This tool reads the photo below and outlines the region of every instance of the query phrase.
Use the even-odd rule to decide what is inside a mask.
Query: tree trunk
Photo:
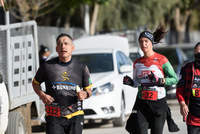
[[[178,33],[178,38],[177,43],[180,44],[184,42],[184,32],[180,31],[176,32]]]
[[[95,33],[95,27],[97,19],[99,7],[99,5],[96,1],[95,3],[94,10],[93,12],[91,24],[90,29],[90,35],[94,35]]]
[[[65,27],[66,28],[70,28],[70,15],[66,15],[65,20],[64,28]]]
[[[189,15],[186,25],[185,38],[185,42],[188,43],[190,42],[189,29],[190,25],[191,15]]]
[[[160,22],[160,25],[165,26],[166,26],[164,19],[162,18]]]
[[[62,21],[62,16],[59,16],[56,21],[56,27],[60,27],[61,19]]]
[[[181,21],[181,17],[180,8],[178,7],[176,7],[174,20],[175,22],[175,27],[178,34],[178,36],[177,43],[179,44],[184,42],[184,34],[186,30],[186,25],[188,18],[191,13],[191,10],[185,10],[184,15],[183,13],[183,18]]]
[[[43,25],[48,26],[52,25],[51,24],[51,19],[50,15],[47,15],[47,17],[43,16],[45,17],[42,17],[44,20],[43,24],[44,23]]]

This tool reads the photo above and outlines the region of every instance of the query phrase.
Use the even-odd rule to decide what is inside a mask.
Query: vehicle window
[[[95,73],[106,72],[115,70],[113,68],[113,59],[112,54],[108,53],[99,53],[97,54],[88,54],[74,55],[71,57],[75,58],[80,61],[84,63],[88,66],[90,73]]]
[[[124,64],[122,65],[132,65],[132,61],[123,53],[119,51],[119,55],[120,55],[122,59]]]
[[[154,51],[165,56],[169,61],[173,67],[175,71],[176,73],[177,71],[179,66],[179,62],[178,57],[176,51],[176,49],[174,48],[163,48],[165,49],[161,48],[158,48],[154,49]]]
[[[193,61],[194,59],[194,52],[193,48],[182,48],[183,52],[187,55],[189,61]]]
[[[138,53],[130,53],[129,57],[130,57],[133,62],[137,59],[141,57],[142,56]]]
[[[116,54],[117,62],[118,72],[120,72],[120,68],[123,64],[124,66],[124,63],[122,57],[121,58],[119,50]]]

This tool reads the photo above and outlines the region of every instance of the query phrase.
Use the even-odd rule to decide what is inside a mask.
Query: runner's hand
[[[163,85],[164,85],[164,78],[158,78],[151,70],[151,74],[148,75],[149,80],[154,84]]]
[[[88,97],[86,92],[84,90],[80,90],[82,91],[77,92],[77,96],[79,99],[80,100],[88,99],[86,98]]]
[[[182,116],[187,116],[189,111],[188,107],[183,100],[180,104],[180,111]]]
[[[123,83],[124,85],[128,85],[133,86],[134,84],[133,80],[128,76],[126,75],[123,79]]]
[[[44,94],[39,97],[42,99],[42,100],[44,104],[49,105],[54,101],[55,101],[54,98],[49,95],[44,93]]]

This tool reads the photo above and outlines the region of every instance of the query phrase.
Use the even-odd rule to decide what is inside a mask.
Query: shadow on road
[[[109,128],[113,127],[112,122],[112,120],[101,120],[103,121],[99,120],[101,121],[96,120],[98,121],[91,120],[89,121],[88,121],[84,123],[84,128],[82,129],[87,129],[96,128],[107,127],[105,128],[111,127]],[[45,122],[44,124],[32,126],[32,133],[38,133],[45,132],[46,127],[45,124],[46,126]]]
[[[112,120],[104,120],[100,121],[96,120],[98,121],[91,120],[86,123],[84,123],[84,129],[97,128],[99,128],[103,126],[109,127],[113,127],[112,122]]]

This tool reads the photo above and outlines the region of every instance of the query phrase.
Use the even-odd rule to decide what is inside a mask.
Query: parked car
[[[133,63],[129,57],[129,46],[127,38],[119,36],[113,35],[97,35],[95,36],[91,36],[79,38],[74,40],[73,43],[75,46],[75,50],[72,54],[72,57],[77,59],[83,62],[88,66],[90,73],[91,80],[93,85],[92,90],[92,96],[84,101],[83,106],[85,117],[84,115],[85,120],[90,120],[103,119],[101,120],[113,119],[113,126],[124,126],[125,122],[125,115],[130,114],[136,98],[137,93],[137,89],[123,84],[123,77],[126,75],[133,76],[132,67]],[[48,59],[51,59],[57,56],[56,51],[50,55]]]
[[[181,49],[182,49],[185,54],[187,55],[188,61],[194,61],[194,44],[192,45],[193,44],[189,45],[182,45]]]
[[[177,75],[178,78],[179,76],[180,70],[183,65],[188,62],[193,60],[193,51],[194,45],[188,44],[190,45],[178,45],[162,46],[154,46],[153,49],[154,51],[163,55],[166,56],[172,65]],[[168,86],[170,85],[165,85],[166,91],[166,96],[168,99],[172,99],[176,98],[176,85]]]

